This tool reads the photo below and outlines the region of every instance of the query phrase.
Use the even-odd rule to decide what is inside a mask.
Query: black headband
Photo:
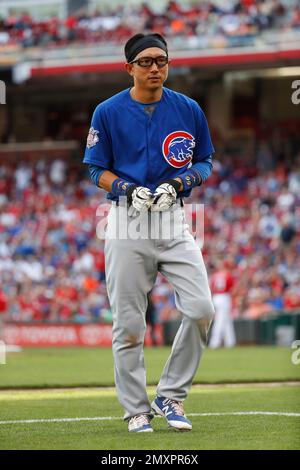
[[[143,51],[145,49],[152,47],[157,47],[165,51],[168,55],[168,51],[166,42],[162,36],[156,33],[152,34],[145,35],[141,34],[137,34],[128,41],[125,46],[125,55],[128,63],[133,61],[139,52]]]

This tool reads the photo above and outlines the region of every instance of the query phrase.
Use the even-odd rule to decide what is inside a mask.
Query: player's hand
[[[151,206],[151,211],[164,211],[169,210],[172,205],[176,203],[177,192],[173,185],[167,182],[166,182],[159,185],[156,189],[153,195],[154,197],[153,202]],[[180,182],[179,185],[180,187]]]
[[[139,186],[133,190],[131,197],[132,199],[132,207],[136,209],[136,210],[140,212],[144,212],[148,210],[152,204],[153,200],[153,195],[149,189],[145,187]]]

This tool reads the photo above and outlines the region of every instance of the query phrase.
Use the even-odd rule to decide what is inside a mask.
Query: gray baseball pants
[[[157,388],[158,395],[181,401],[185,399],[190,388],[206,344],[208,331],[214,312],[207,275],[201,252],[189,230],[185,218],[184,210],[177,203],[168,212],[147,212],[139,216],[130,214],[130,209],[112,204],[109,213],[105,241],[106,278],[108,294],[113,316],[113,348],[116,388],[119,400],[125,411],[124,420],[141,413],[150,414],[151,408],[146,389],[146,377],[143,348],[146,326],[145,315],[147,307],[147,294],[154,286],[158,271],[165,276],[174,289],[176,307],[182,314],[182,322],[175,338],[170,356],[167,361]]]

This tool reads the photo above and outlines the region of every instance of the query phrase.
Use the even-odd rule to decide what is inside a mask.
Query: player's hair
[[[128,40],[125,45],[124,49],[125,55],[127,62],[131,62],[139,52],[149,47],[158,47],[165,51],[168,55],[167,43],[163,36],[158,33],[142,34],[144,33],[137,33]]]

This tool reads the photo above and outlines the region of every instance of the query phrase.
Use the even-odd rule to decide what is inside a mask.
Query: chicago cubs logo
[[[179,168],[183,167],[191,161],[193,156],[193,150],[192,150],[195,146],[195,141],[194,137],[190,133],[183,131],[176,131],[169,134],[165,139],[162,146],[162,150],[164,157],[169,164],[174,167]]]

